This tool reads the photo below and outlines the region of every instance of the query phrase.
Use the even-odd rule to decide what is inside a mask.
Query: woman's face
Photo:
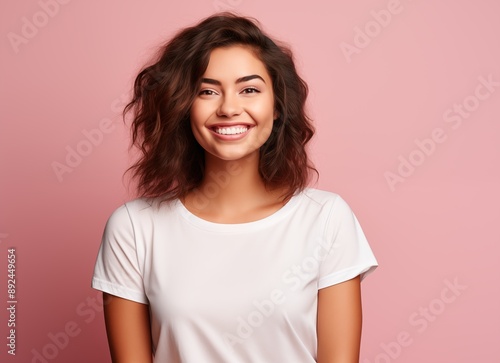
[[[196,139],[206,152],[221,160],[236,160],[258,154],[258,150],[270,136],[273,125],[273,120],[278,116],[274,111],[274,96],[272,86],[272,81],[263,63],[246,47],[238,45],[224,48],[215,48],[211,53],[208,66],[202,77],[201,85],[190,112],[191,128]]]

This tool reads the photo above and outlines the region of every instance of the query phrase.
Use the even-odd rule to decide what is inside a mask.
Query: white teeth
[[[234,135],[243,133],[247,131],[248,129],[248,127],[230,127],[226,128],[216,128],[215,130],[218,134],[227,135]]]

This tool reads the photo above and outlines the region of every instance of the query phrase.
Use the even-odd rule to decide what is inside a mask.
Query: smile
[[[248,126],[237,126],[235,127],[215,127],[214,130],[217,134],[224,135],[236,135],[244,133],[248,130]]]
[[[247,124],[237,124],[229,125],[225,126],[221,124],[215,125],[209,128],[209,129],[216,138],[224,142],[229,141],[238,141],[242,139],[246,138],[250,131],[254,126]]]

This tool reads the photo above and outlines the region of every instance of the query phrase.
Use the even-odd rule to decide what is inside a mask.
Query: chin
[[[250,159],[256,156],[258,156],[258,151],[253,151],[251,152],[237,152],[215,153],[210,153],[212,157],[220,160],[227,161],[234,161],[246,159]]]

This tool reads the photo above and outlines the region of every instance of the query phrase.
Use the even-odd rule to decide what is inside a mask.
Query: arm
[[[113,363],[152,363],[152,352],[149,313],[149,306],[105,293],[104,294],[104,314],[110,351]]]
[[[360,289],[360,276],[356,277],[344,282],[320,289],[318,292],[318,317],[317,322],[318,348],[317,363],[358,363],[360,347],[362,322],[361,292]]]

